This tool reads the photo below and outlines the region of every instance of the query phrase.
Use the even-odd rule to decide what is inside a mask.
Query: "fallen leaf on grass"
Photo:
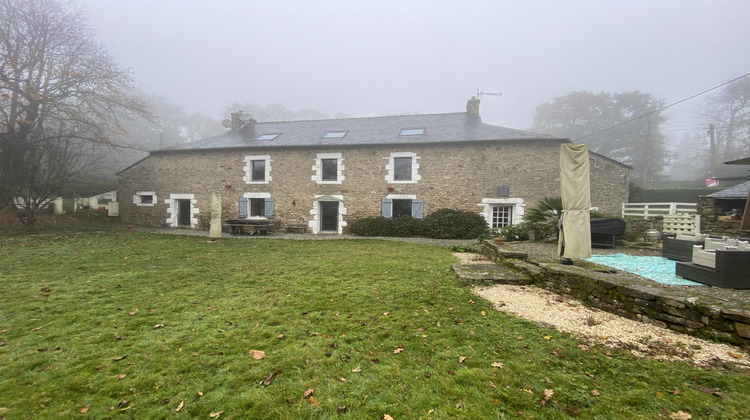
[[[308,400],[308,402],[312,405],[319,405],[320,403],[313,397],[309,397]]]
[[[120,361],[126,358],[128,356],[126,355],[122,356],[119,356],[112,359],[114,361]]]
[[[698,386],[698,389],[703,392],[722,398],[728,398],[728,395],[724,393],[714,389],[706,387],[700,386]]]
[[[744,356],[740,353],[730,352],[728,352],[728,355],[736,359],[740,359]]]
[[[136,314],[137,312],[138,314],[138,309],[136,308],[130,312],[129,313],[130,316],[132,316]]]
[[[493,381],[489,381],[489,385],[493,388],[497,388],[497,386]]]
[[[459,362],[460,364],[464,364],[467,359],[468,358],[464,356],[460,356],[459,358]]]
[[[692,419],[692,415],[688,413],[682,411],[678,411],[678,412],[669,414],[669,418],[674,419],[683,420],[687,420]]]
[[[222,413],[223,415],[223,411],[220,411],[216,412],[212,412],[208,415],[212,418],[218,418]]]
[[[381,419],[382,420],[394,420],[390,415],[386,414],[385,413]]]
[[[259,360],[264,358],[265,356],[265,352],[258,350],[251,350],[247,353],[254,359]]]
[[[456,404],[456,408],[458,409],[462,408],[462,407],[464,403],[464,402],[465,401],[461,400]]]
[[[554,390],[550,389],[545,389],[543,393],[545,395],[544,396],[543,400],[540,401],[540,405],[544,406],[551,398],[554,394]]]
[[[387,311],[382,314],[385,316],[389,315],[389,312]]]
[[[262,382],[263,386],[269,386],[274,380],[277,375],[282,373],[283,371],[280,369],[272,373]]]
[[[670,390],[666,391],[673,395],[680,395],[681,393],[682,392],[678,389],[673,389],[675,390]]]
[[[86,413],[89,409],[90,405],[87,405],[78,411],[81,413]]]
[[[284,336],[283,334],[279,334],[277,337],[278,339],[282,339]]]
[[[157,324],[152,328],[156,329],[164,327],[164,324]]]
[[[130,402],[126,400],[121,400],[119,404],[118,403],[118,408],[123,409],[127,408],[130,404]]]
[[[600,394],[598,390],[591,390],[591,394],[594,396],[600,396]]]
[[[347,411],[347,407],[345,406],[341,406],[337,407],[337,412],[341,414],[346,413]]]
[[[400,347],[396,348],[393,352],[394,354],[398,354],[402,352],[403,350],[404,352],[404,348],[403,347]]]
[[[30,332],[38,331],[42,329],[44,327],[38,327],[31,329]]]
[[[574,416],[580,416],[580,410],[575,407],[565,407],[563,410],[565,413]]]
[[[358,366],[351,371],[351,372],[356,373],[358,373],[362,371],[361,367]]]
[[[485,311],[481,311],[481,315],[484,316],[486,316],[486,312]]]
[[[303,393],[303,398],[307,398],[311,396],[314,392],[314,388],[313,390],[312,388],[307,390]]]
[[[341,378],[338,379],[342,382],[346,382],[347,381],[346,378],[341,377]]]
[[[503,368],[503,364],[499,362],[494,362],[490,365],[493,367],[499,368]]]
[[[184,400],[183,402],[182,400],[178,406],[175,411],[178,412],[184,407]]]
[[[14,328],[10,328],[6,329],[0,330],[0,334],[14,330],[12,329]]]
[[[123,379],[128,375],[124,374],[120,374],[119,376],[118,374],[118,379],[122,380]]]

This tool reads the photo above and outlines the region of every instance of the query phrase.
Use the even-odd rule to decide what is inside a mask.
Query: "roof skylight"
[[[400,135],[403,136],[423,135],[424,133],[424,127],[420,128],[417,128],[401,129]]]
[[[347,131],[330,131],[332,132],[328,132],[322,137],[325,138],[342,138],[349,132]]]
[[[277,133],[273,134],[264,134],[259,136],[254,140],[272,140],[279,136],[280,134],[281,133]]]

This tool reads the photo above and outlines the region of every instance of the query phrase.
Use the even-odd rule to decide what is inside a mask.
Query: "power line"
[[[667,105],[636,117],[634,117],[618,124],[612,126],[587,135],[579,138],[575,140],[576,142],[610,130],[641,118],[664,110],[673,106],[700,96],[717,89],[741,79],[750,75],[750,72],[743,75],[716,86],[673,103]]]

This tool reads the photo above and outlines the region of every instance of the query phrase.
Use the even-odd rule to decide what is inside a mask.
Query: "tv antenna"
[[[502,92],[485,92],[484,89],[481,89],[477,88],[477,91],[476,95],[477,99],[481,99],[481,97],[485,95],[496,96],[502,96]]]

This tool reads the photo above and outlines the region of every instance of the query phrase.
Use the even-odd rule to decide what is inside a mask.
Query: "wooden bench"
[[[287,233],[307,233],[308,231],[308,223],[304,222],[291,222],[286,224],[286,229],[285,229]]]

